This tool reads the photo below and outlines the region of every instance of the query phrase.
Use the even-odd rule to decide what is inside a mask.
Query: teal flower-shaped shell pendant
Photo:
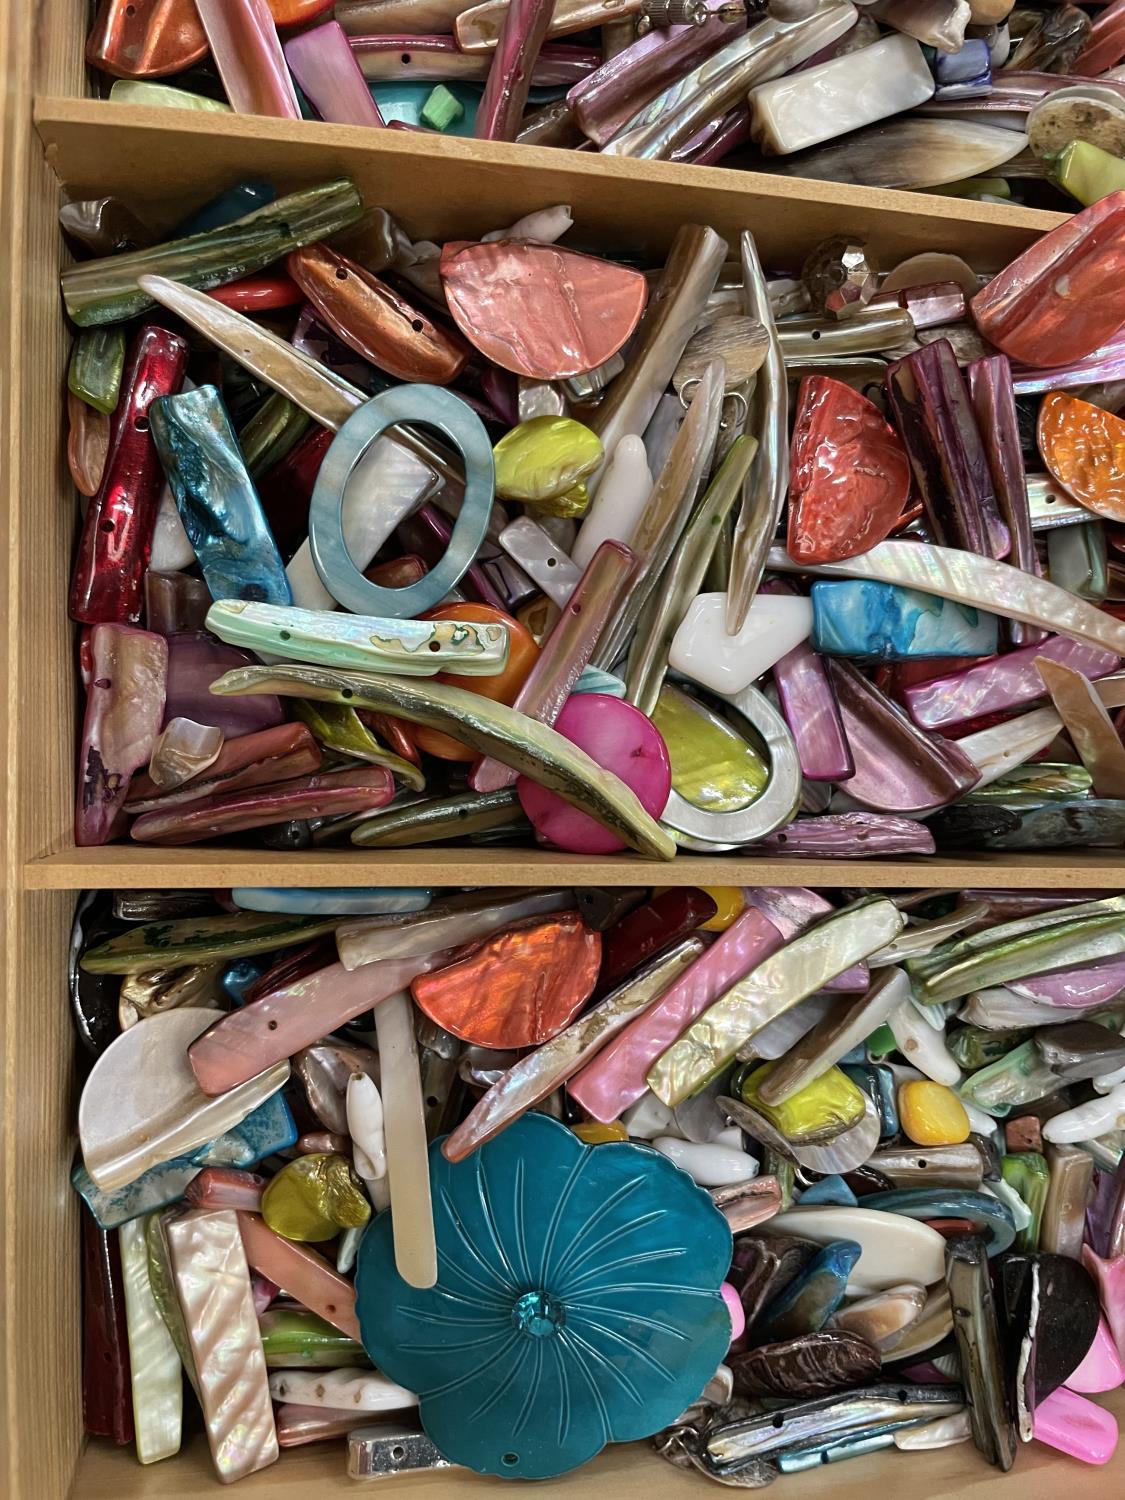
[[[357,1263],[357,1308],[364,1345],[375,1364],[392,1379],[419,1393],[422,1424],[447,1459],[481,1473],[529,1479],[556,1477],[590,1460],[608,1443],[642,1439],[666,1427],[698,1397],[728,1350],[732,1324],[719,1291],[731,1260],[731,1231],[708,1194],[667,1159],[648,1147],[624,1143],[585,1146],[569,1129],[545,1115],[530,1113],[460,1164],[448,1163],[435,1142],[430,1157],[439,1275],[436,1286],[422,1291],[406,1284],[395,1269],[390,1210],[373,1222],[362,1240]]]

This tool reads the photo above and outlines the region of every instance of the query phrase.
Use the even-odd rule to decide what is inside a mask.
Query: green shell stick
[[[239,444],[248,470],[255,479],[288,454],[311,425],[311,420],[305,412],[281,393],[274,391],[238,433]]]
[[[311,919],[262,913],[241,912],[236,914],[142,924],[84,953],[79,966],[89,973],[129,974],[158,967],[172,967],[212,959],[231,959],[300,944],[334,931],[340,919]]]
[[[124,329],[119,326],[84,330],[79,333],[73,348],[68,369],[68,390],[95,409],[105,414],[111,414],[117,406],[124,366],[126,345]]]
[[[448,733],[482,754],[489,755],[548,788],[607,827],[644,856],[672,860],[676,851],[675,842],[643,808],[631,789],[554,730],[506,706],[451,685],[301,666],[246,667],[227,673],[212,684],[211,691],[219,694],[272,693],[366,707]]]
[[[978,990],[1053,969],[1081,964],[1125,952],[1125,897],[1118,896],[1022,918],[939,947],[931,953],[906,961],[916,999],[924,1003],[941,1003]]]
[[[415,791],[424,791],[426,784],[425,776],[420,768],[382,746],[354,710],[344,705],[322,704],[296,699],[293,705],[296,716],[307,725],[317,741],[325,748],[354,759],[385,767],[399,780]]]
[[[513,786],[486,793],[468,792],[452,797],[425,799],[387,808],[356,826],[351,835],[351,843],[364,847],[411,847],[419,844],[445,841],[523,821],[517,794]]]
[[[163,275],[203,290],[237,280],[276,261],[290,251],[350,227],[362,217],[363,203],[353,182],[342,178],[277,199],[229,224],[143,250],[82,262],[62,272],[61,283],[67,314],[81,327],[124,321],[146,311],[154,301],[137,284],[140,275]]]
[[[735,440],[694,513],[656,589],[651,594],[639,618],[628,663],[626,699],[648,716],[654,711],[665,675],[672,640],[701,586],[728,515],[758,449],[757,439],[742,435]]]

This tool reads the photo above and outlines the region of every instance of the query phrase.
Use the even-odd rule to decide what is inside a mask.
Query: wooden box
[[[341,174],[354,176],[368,202],[386,206],[417,236],[482,233],[549,203],[568,202],[586,238],[659,256],[682,221],[706,222],[732,237],[749,226],[773,265],[795,264],[812,243],[831,232],[863,232],[886,263],[921,249],[955,250],[983,269],[998,268],[1059,217],[1024,209],[699,168],[315,124],[115,106],[88,98],[82,53],[89,8],[80,0],[11,1],[0,9],[0,67],[5,105],[0,193],[0,338],[3,342],[4,542],[0,555],[7,690],[0,708],[6,774],[0,799],[3,858],[3,1190],[0,1226],[0,1402],[6,1442],[0,1445],[0,1494],[15,1500],[129,1500],[148,1495],[170,1500],[219,1491],[200,1440],[177,1459],[148,1469],[102,1443],[83,1448],[80,1405],[78,1269],[75,1202],[68,1183],[73,1119],[72,1037],[65,994],[66,949],[75,891],[86,887],[371,884],[786,884],[883,887],[1062,886],[1117,890],[1124,861],[1117,852],[842,862],[682,855],[672,864],[491,849],[285,853],[204,846],[170,851],[124,845],[77,851],[71,835],[76,685],[65,592],[78,513],[64,458],[65,371],[69,345],[56,283],[64,252],[55,222],[60,186],[74,196],[118,193],[164,226],[239,178],[264,175],[285,190]],[[1091,1471],[1038,1448],[1022,1452],[1019,1475],[1006,1484],[965,1446],[930,1454],[886,1456],[780,1482],[787,1491],[858,1499],[874,1483],[902,1484],[934,1496],[1013,1494],[1039,1500],[1064,1483],[1075,1500],[1107,1494],[1125,1467]],[[653,1487],[668,1497],[704,1497],[707,1483],[632,1447],[606,1453],[592,1468],[550,1485],[552,1495],[581,1500],[609,1491],[636,1500]],[[283,1497],[352,1492],[338,1444],[288,1452],[277,1467],[242,1484],[241,1492]],[[454,1474],[408,1481],[419,1500],[498,1490],[490,1481]]]

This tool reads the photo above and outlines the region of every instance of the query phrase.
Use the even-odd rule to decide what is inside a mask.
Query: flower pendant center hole
[[[528,1291],[520,1296],[513,1307],[512,1320],[516,1328],[534,1338],[545,1338],[553,1336],[565,1323],[565,1310],[561,1303],[544,1291]]]

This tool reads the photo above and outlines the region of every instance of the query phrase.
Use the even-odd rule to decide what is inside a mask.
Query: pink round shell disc
[[[599,258],[555,246],[517,240],[487,242],[448,242],[440,260],[440,275],[451,314],[464,336],[493,363],[516,374],[539,380],[561,379],[597,369],[622,347],[637,326],[647,301],[647,283],[642,273]]]
[[[631,789],[649,814],[658,818],[664,810],[671,788],[671,765],[664,740],[650,720],[634,706],[605,694],[585,693],[570,696],[553,727]],[[556,793],[520,775],[516,784],[520,804],[539,836],[562,850],[586,854],[613,853],[627,847],[625,842],[590,816],[568,803]]]

